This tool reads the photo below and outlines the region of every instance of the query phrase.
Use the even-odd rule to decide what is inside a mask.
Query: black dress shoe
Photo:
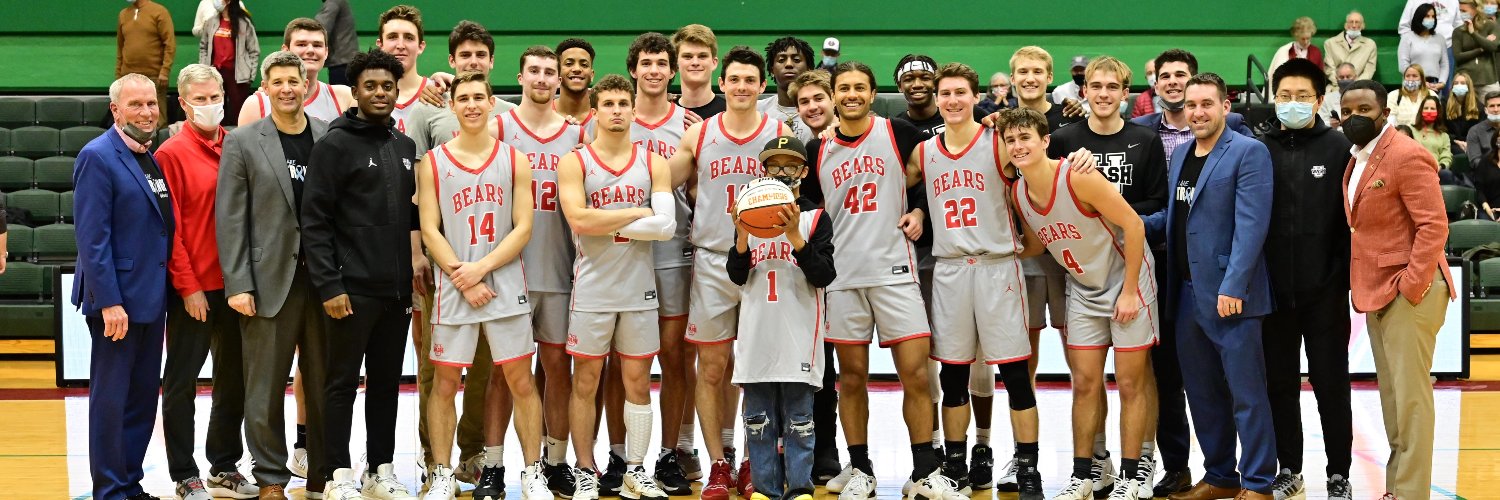
[[[1182,470],[1176,471],[1168,470],[1163,473],[1161,480],[1156,483],[1153,489],[1153,496],[1159,498],[1165,498],[1172,494],[1186,491],[1192,487],[1191,474],[1191,470]]]

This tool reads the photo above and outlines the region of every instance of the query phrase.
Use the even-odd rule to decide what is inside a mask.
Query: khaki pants
[[[487,342],[480,341],[472,365],[467,369],[462,392],[462,407],[457,427],[458,462],[454,462],[454,467],[483,452],[484,442],[484,404],[487,385],[493,366]],[[429,317],[424,314],[414,314],[414,319],[420,330],[421,341],[417,347],[419,404],[418,429],[423,459],[429,470],[435,462],[431,453],[427,423],[428,396],[433,392],[434,369],[430,359],[432,328]],[[421,312],[432,310],[433,294],[429,294],[414,296],[414,301]]]
[[[1434,404],[1432,383],[1430,378],[1436,334],[1444,321],[1450,290],[1439,270],[1420,305],[1415,305],[1399,294],[1383,309],[1366,314],[1377,373],[1384,423],[1391,452],[1386,469],[1386,491],[1395,494],[1397,498],[1428,498],[1431,484],[1434,431]]]

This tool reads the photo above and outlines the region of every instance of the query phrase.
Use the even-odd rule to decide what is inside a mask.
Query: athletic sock
[[[611,453],[622,458],[623,459],[626,455],[626,445],[622,443],[623,444],[611,444],[610,447]]]
[[[1154,461],[1155,441],[1146,441],[1142,443],[1140,459],[1142,461]]]
[[[1018,442],[1016,445],[1015,455],[1019,457],[1029,456],[1034,458],[1039,456],[1039,442]]]
[[[1101,431],[1094,436],[1093,451],[1093,455],[1096,457],[1107,457],[1108,453],[1106,445],[1106,436],[1105,432]]]
[[[306,444],[307,432],[306,425],[302,424],[296,424],[296,437],[294,445],[294,448],[301,449],[306,449]]]
[[[948,463],[967,463],[967,445],[966,441],[945,441],[946,453],[945,461]]]
[[[625,460],[627,464],[634,465],[642,464],[648,452],[653,422],[653,414],[651,405],[639,405],[627,401],[624,405],[624,416],[626,431]]]
[[[940,430],[934,430],[932,434],[931,446],[935,449],[943,445],[944,437]]]
[[[678,437],[677,448],[684,451],[690,451],[694,448],[695,428],[693,424],[688,423],[686,424],[681,424]]]
[[[938,468],[939,463],[934,448],[927,441],[910,445],[913,461],[913,470],[911,479],[915,481],[926,477]]]
[[[555,466],[566,462],[567,449],[566,440],[559,440],[549,436],[545,438],[545,460],[546,464]]]
[[[730,449],[735,449],[735,427],[721,428],[721,439],[723,447]]]
[[[498,446],[485,446],[483,452],[483,461],[482,463],[484,467],[500,467],[503,462],[503,452],[504,448],[503,444]]]
[[[1121,458],[1121,477],[1128,479],[1135,478],[1137,475],[1140,462],[1139,459]]]
[[[868,453],[868,445],[850,445],[847,449],[850,456],[850,466],[864,473],[873,477],[873,465],[870,460]]]
[[[975,440],[977,444],[988,446],[990,441],[990,428],[976,428],[976,436]]]
[[[1073,468],[1072,477],[1080,479],[1090,479],[1092,474],[1092,458],[1081,458],[1075,457],[1073,460]]]

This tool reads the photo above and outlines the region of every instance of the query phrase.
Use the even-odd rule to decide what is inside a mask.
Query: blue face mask
[[[1487,15],[1491,16],[1495,16],[1498,10],[1500,12],[1500,6],[1494,5],[1486,5],[1482,7],[1482,11]]]
[[[1500,114],[1491,114],[1487,113],[1486,116],[1488,121],[1495,123],[1500,123]]]
[[[1452,87],[1452,92],[1454,96],[1462,97],[1468,94],[1469,90],[1467,85],[1457,84]]]
[[[1427,29],[1430,30],[1434,29],[1436,25],[1435,19],[1428,18],[1422,21],[1422,26]]]
[[[1277,117],[1287,129],[1300,129],[1305,128],[1312,123],[1314,114],[1314,105],[1311,103],[1293,102],[1284,103],[1276,103],[1275,108]]]
[[[1473,16],[1467,13],[1459,13],[1459,19],[1460,23],[1468,22],[1472,20]]]

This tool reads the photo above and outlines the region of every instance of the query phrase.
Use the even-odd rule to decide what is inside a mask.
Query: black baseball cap
[[[803,161],[807,161],[807,157],[805,145],[798,138],[791,136],[781,136],[772,139],[766,143],[762,151],[759,155],[759,159],[762,163],[769,158],[776,155],[788,155],[796,157]]]

